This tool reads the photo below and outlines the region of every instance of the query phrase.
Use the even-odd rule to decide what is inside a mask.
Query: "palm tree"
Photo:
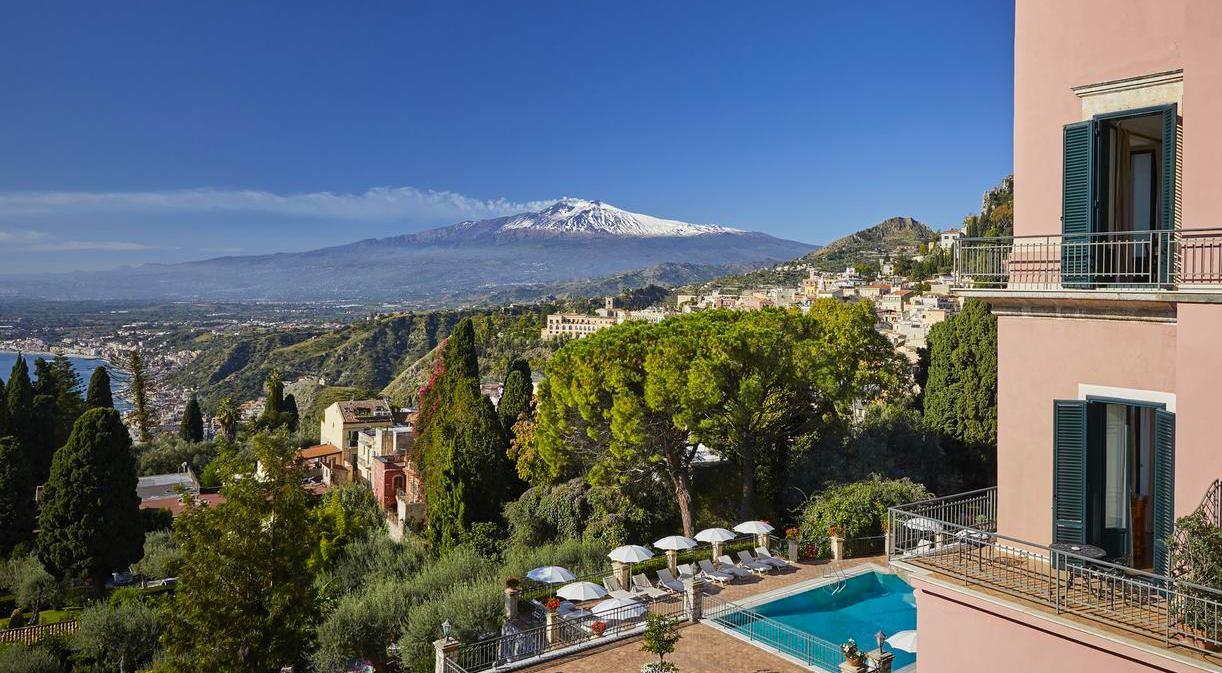
[[[225,397],[218,404],[214,418],[219,425],[223,436],[228,442],[233,442],[236,436],[237,425],[239,420],[239,414],[238,409],[231,397]]]

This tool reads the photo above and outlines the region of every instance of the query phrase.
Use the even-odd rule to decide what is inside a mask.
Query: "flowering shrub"
[[[853,639],[850,639],[839,647],[846,660],[851,663],[859,663],[865,658],[865,654],[858,647]]]
[[[557,597],[552,597],[545,602],[545,607],[549,610],[557,610],[561,604],[561,600]]]
[[[639,673],[680,673],[678,668],[674,663],[662,661],[664,662],[653,662],[642,665]]]
[[[607,627],[607,623],[600,620],[592,622],[590,626],[592,633],[596,636],[602,636],[605,631]]]
[[[799,535],[799,529],[795,527],[790,527],[785,530],[785,537],[788,539],[797,539]]]

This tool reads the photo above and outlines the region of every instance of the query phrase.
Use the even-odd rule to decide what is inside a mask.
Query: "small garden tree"
[[[677,673],[678,669],[674,664],[664,660],[665,655],[673,653],[677,644],[681,637],[674,619],[654,613],[649,613],[646,618],[647,626],[642,638],[641,651],[652,653],[658,655],[658,662],[647,664],[641,668],[642,673]]]

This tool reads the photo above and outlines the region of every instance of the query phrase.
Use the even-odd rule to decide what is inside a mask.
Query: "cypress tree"
[[[84,402],[80,396],[80,377],[67,359],[60,354],[50,361],[40,358],[36,359],[34,365],[35,379],[33,385],[34,397],[31,416],[31,443],[29,449],[33,462],[33,477],[35,485],[43,483],[48,476],[53,452],[66,442],[74,422],[84,410]]]
[[[432,378],[421,392],[422,407],[418,427],[418,441],[425,482],[429,538],[440,553],[446,553],[476,523],[497,521],[514,473],[505,452],[505,441],[500,419],[490,400],[480,392],[473,325],[469,319],[463,319],[445,342]]]
[[[529,406],[532,394],[532,388],[529,375],[515,369],[510,371],[506,379],[498,407],[498,411],[505,434],[508,439],[512,436],[512,429],[519,417]]]
[[[284,405],[283,390],[283,383],[280,372],[276,369],[272,369],[265,381],[267,393],[264,410],[260,418],[260,425],[267,429],[273,429],[281,425],[282,421],[281,414]]]
[[[190,442],[199,442],[203,441],[203,424],[202,413],[196,395],[192,392],[186,404],[180,426],[180,437],[184,440]]]
[[[140,511],[140,499],[136,491],[137,475],[130,436],[117,411],[105,408],[89,410],[77,420],[67,443],[54,454],[50,478],[43,489],[39,519],[38,549],[41,560],[58,574],[70,573],[88,578],[99,593],[109,573],[139,559],[143,552],[144,533]]]
[[[32,410],[33,404],[33,389],[29,375],[28,365],[24,357],[19,353],[11,370],[6,389],[6,396],[8,412],[8,433],[17,438],[27,450],[31,439],[31,434],[33,427]]]
[[[132,416],[137,428],[141,443],[148,443],[149,437],[146,380],[145,366],[139,349],[130,352],[128,364],[130,370],[131,380],[130,388],[134,410]]]
[[[92,373],[88,386],[85,405],[89,408],[114,408],[109,372],[105,366],[98,366]]]
[[[26,465],[18,442],[11,436],[0,437],[0,559],[9,556],[16,545],[32,540],[35,520],[34,495],[34,483],[30,478],[30,471]]]
[[[299,412],[294,394],[289,394],[284,397],[282,415],[282,421],[290,432],[296,432],[299,424]]]

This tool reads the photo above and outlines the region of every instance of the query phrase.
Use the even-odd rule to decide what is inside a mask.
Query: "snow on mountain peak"
[[[531,231],[576,234],[645,237],[684,237],[708,234],[743,233],[742,230],[712,224],[694,224],[673,220],[669,220],[626,211],[603,202],[572,198],[564,198],[543,210],[512,216],[500,227],[500,231]]]

